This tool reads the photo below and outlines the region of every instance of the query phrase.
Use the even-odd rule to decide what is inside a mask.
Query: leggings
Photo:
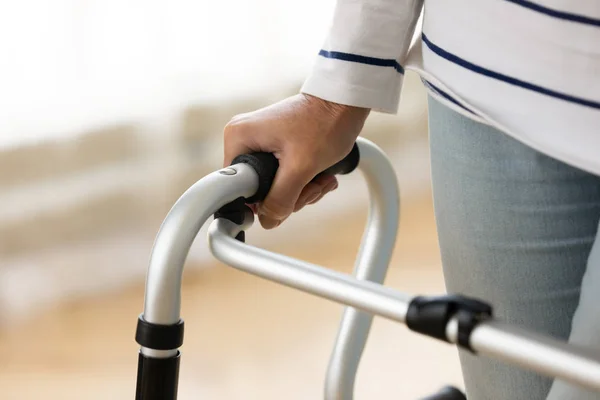
[[[429,98],[429,127],[434,205],[445,283],[448,292],[464,294],[484,299],[493,305],[495,316],[507,322],[574,343],[600,350],[600,241],[597,236],[600,213],[600,177],[567,165],[536,151],[492,127],[474,121]],[[459,349],[459,354],[468,400],[600,400],[600,395],[499,361],[474,356]]]

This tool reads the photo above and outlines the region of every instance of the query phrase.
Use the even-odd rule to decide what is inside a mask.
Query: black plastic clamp
[[[458,321],[457,344],[461,347],[475,353],[474,349],[470,346],[470,337],[472,332],[479,323],[492,318],[492,306],[477,299],[467,297],[459,295],[446,295],[429,297],[425,296],[417,296],[410,302],[406,317],[406,326],[413,331],[448,342],[450,342],[446,335],[446,328],[449,321],[456,315]]]
[[[238,225],[243,224],[246,212],[251,209],[246,205],[246,201],[243,197],[239,197],[239,198],[225,205],[218,210],[214,215],[214,219],[223,218],[229,220],[233,222]],[[245,242],[245,232],[241,231],[236,237],[236,239],[242,242]]]
[[[183,344],[184,332],[184,322],[181,318],[178,323],[171,325],[162,325],[150,323],[144,320],[141,314],[138,319],[135,340],[141,346],[152,349],[159,350],[171,350],[178,349]]]

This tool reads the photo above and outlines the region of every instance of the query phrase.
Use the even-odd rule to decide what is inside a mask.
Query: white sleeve
[[[397,113],[404,72],[402,65],[414,34],[415,27],[422,9],[423,0],[337,0],[333,21],[323,47],[319,53],[312,70],[302,87],[301,92],[337,103],[366,108],[387,113]]]

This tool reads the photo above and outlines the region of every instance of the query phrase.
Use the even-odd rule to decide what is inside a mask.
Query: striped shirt
[[[600,0],[338,0],[329,32],[311,73],[303,85],[302,92],[338,103],[368,108],[385,113],[395,113],[398,107],[404,72],[409,69],[419,74],[429,93],[455,110],[473,119],[493,126],[536,150],[581,169],[600,175]],[[422,32],[412,41],[422,11]]]

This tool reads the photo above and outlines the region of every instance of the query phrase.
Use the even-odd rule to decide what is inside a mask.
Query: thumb
[[[279,167],[270,190],[266,198],[258,207],[258,214],[261,225],[266,229],[271,229],[280,225],[294,210],[297,201],[303,189],[310,181],[314,175],[308,163],[301,164],[292,162],[287,157],[287,162],[285,162],[286,158],[281,157]]]

